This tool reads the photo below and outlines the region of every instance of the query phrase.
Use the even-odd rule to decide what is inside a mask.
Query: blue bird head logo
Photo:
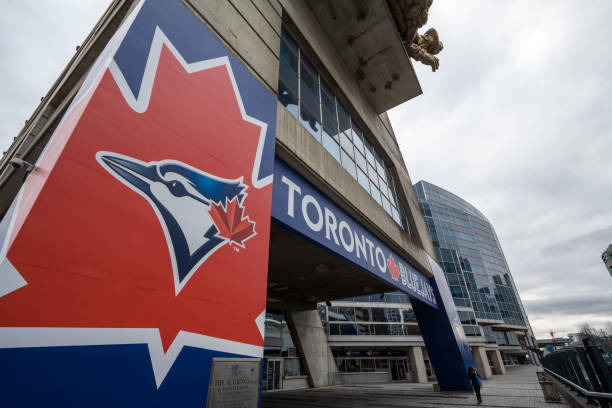
[[[95,155],[99,164],[118,180],[147,200],[155,212],[164,231],[171,258],[174,275],[175,291],[177,295],[187,282],[208,257],[225,244],[229,242],[229,238],[219,235],[220,230],[210,212],[212,206],[219,208],[227,203],[236,201],[241,207],[247,194],[243,178],[233,179],[220,178],[175,160],[163,160],[155,162],[144,162],[134,158],[112,152],[100,151]]]

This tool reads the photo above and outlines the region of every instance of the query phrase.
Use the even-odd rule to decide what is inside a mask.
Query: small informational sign
[[[214,358],[213,361],[209,387],[207,408],[252,408],[258,406],[258,398],[260,386],[260,360],[256,358]]]

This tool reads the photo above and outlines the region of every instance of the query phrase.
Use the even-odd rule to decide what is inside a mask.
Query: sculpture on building
[[[428,17],[428,12],[433,0],[387,0],[391,13],[408,53],[410,57],[424,64],[431,66],[433,72],[439,67],[439,61],[436,56],[443,48],[443,44],[439,39],[437,31],[431,28],[422,35],[418,34],[417,30],[423,26],[427,21]]]

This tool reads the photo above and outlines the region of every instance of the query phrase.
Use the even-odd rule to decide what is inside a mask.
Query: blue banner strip
[[[416,299],[436,309],[438,308],[432,286],[428,279],[406,260],[402,258],[351,217],[280,159],[275,158],[272,215],[273,219],[303,235],[374,276]]]

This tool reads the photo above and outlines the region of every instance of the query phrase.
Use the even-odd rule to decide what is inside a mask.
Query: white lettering
[[[335,241],[336,245],[339,245],[338,239],[336,235],[337,223],[335,216],[332,211],[325,207],[324,208],[325,219],[326,227],[326,239],[329,240],[331,235]]]
[[[357,258],[360,258],[360,250],[367,262],[367,260],[365,245],[365,238],[363,234],[361,234],[361,240],[360,240],[356,231],[354,233],[354,237],[356,245],[356,252]]]
[[[400,280],[401,278],[402,285],[406,286],[407,284],[407,277],[406,270],[405,266],[401,263],[399,263],[400,275]]]
[[[374,263],[374,256],[373,251],[374,243],[367,238],[365,238],[366,244],[368,245],[369,249],[370,260],[371,266],[375,266]]]
[[[346,221],[342,220],[339,224],[339,230],[340,240],[342,244],[342,245],[347,252],[352,252],[354,248],[354,241],[352,232],[350,227]],[[343,230],[345,230],[348,232],[348,236],[350,239],[350,244],[346,242],[345,237],[345,233],[344,235]]]
[[[387,269],[385,256],[381,248],[380,247],[376,247],[376,259],[379,270],[383,273],[386,273],[386,269]]]
[[[281,181],[288,186],[288,208],[287,213],[290,217],[294,218],[294,193],[296,192],[301,195],[301,190],[299,186],[285,176],[283,174]]]
[[[313,196],[309,195],[305,195],[302,200],[302,214],[306,223],[310,229],[316,232],[320,231],[323,226],[323,218],[321,208],[319,204]],[[317,220],[315,223],[311,220],[307,210],[308,208],[308,204],[312,204],[317,212]]]

